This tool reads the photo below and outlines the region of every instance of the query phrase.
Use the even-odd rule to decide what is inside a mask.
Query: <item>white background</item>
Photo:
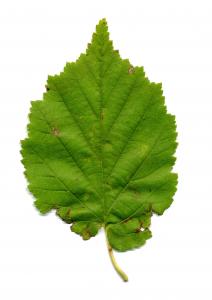
[[[212,199],[211,195],[212,163],[212,1],[199,0],[155,1],[147,0],[114,1],[89,0],[85,1],[21,0],[17,1],[1,0],[0,5],[0,170],[1,177],[0,234],[0,300],[89,299],[117,299],[170,300],[197,299],[212,300]],[[73,61],[84,51],[99,20],[105,16],[107,20],[115,48],[119,49],[123,58],[129,58],[134,65],[143,65],[149,78],[153,81],[162,82],[168,108],[171,113],[176,114],[179,133],[176,170],[179,174],[179,184],[173,205],[162,217],[154,217],[152,221],[153,238],[141,249],[124,253],[116,253],[116,258],[129,276],[129,283],[123,283],[112,268],[105,246],[103,233],[85,243],[79,236],[70,232],[69,227],[56,217],[54,213],[41,217],[33,206],[33,198],[27,191],[21,163],[19,140],[25,138],[27,118],[31,100],[41,99],[47,75],[59,73],[67,61]]]

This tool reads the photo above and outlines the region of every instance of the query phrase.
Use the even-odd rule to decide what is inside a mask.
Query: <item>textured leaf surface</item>
[[[169,207],[176,189],[177,177],[171,170],[175,161],[174,154],[176,147],[176,138],[175,117],[167,113],[162,92],[161,84],[151,83],[146,76],[142,67],[132,67],[128,60],[121,59],[119,53],[113,49],[112,43],[109,38],[106,22],[103,18],[99,23],[85,54],[81,54],[78,60],[74,63],[67,63],[63,72],[56,76],[49,76],[47,83],[47,91],[41,101],[33,101],[29,117],[28,136],[22,143],[23,163],[26,169],[25,173],[29,183],[29,189],[36,199],[35,204],[41,213],[46,213],[55,208],[58,216],[66,222],[71,224],[72,231],[81,235],[84,240],[96,235],[101,226],[106,228],[107,237],[111,247],[119,251],[124,251],[142,246],[151,235],[149,228],[152,213],[161,214]]]

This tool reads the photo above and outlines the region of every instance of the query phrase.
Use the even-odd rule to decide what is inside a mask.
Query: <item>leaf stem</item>
[[[106,229],[104,225],[104,229],[106,238],[107,247],[110,258],[111,261],[114,268],[118,274],[123,280],[123,281],[127,282],[128,281],[128,277],[125,273],[119,266],[116,261],[114,255],[113,250],[108,240],[107,235]]]

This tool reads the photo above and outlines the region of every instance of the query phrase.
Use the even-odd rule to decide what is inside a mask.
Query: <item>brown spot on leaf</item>
[[[55,127],[51,129],[53,130],[51,131],[52,135],[57,136],[59,136],[60,132],[58,128]]]
[[[71,216],[71,211],[70,207],[67,211],[66,215],[69,217]]]
[[[91,234],[89,230],[90,229],[88,229],[84,230],[84,232],[82,233],[82,237],[84,240],[88,240],[91,236]]]
[[[132,66],[130,66],[129,70],[128,68],[128,73],[131,74],[135,73],[134,72],[134,67]]]
[[[104,112],[101,112],[100,115],[100,120],[103,120],[104,118]]]

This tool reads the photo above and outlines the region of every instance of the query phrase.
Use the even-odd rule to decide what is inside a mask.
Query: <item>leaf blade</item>
[[[149,228],[150,221],[147,227],[138,226],[141,219],[150,219],[152,213],[161,214],[171,205],[176,190],[177,175],[171,172],[175,161],[174,154],[177,146],[175,117],[167,113],[161,84],[151,83],[146,76],[142,67],[133,67],[128,60],[123,60],[114,48],[109,36],[106,20],[102,19],[99,23],[85,54],[81,54],[76,63],[67,63],[63,71],[59,75],[49,76],[47,83],[47,91],[41,101],[33,101],[30,116],[30,122],[28,126],[28,138],[22,142],[22,155],[30,190],[35,197],[35,204],[42,214],[55,209],[59,217],[67,223],[72,223],[72,231],[81,235],[85,240],[97,234],[100,228],[104,226],[108,235],[108,239],[113,248],[119,251],[125,251],[142,246],[151,235]]]

